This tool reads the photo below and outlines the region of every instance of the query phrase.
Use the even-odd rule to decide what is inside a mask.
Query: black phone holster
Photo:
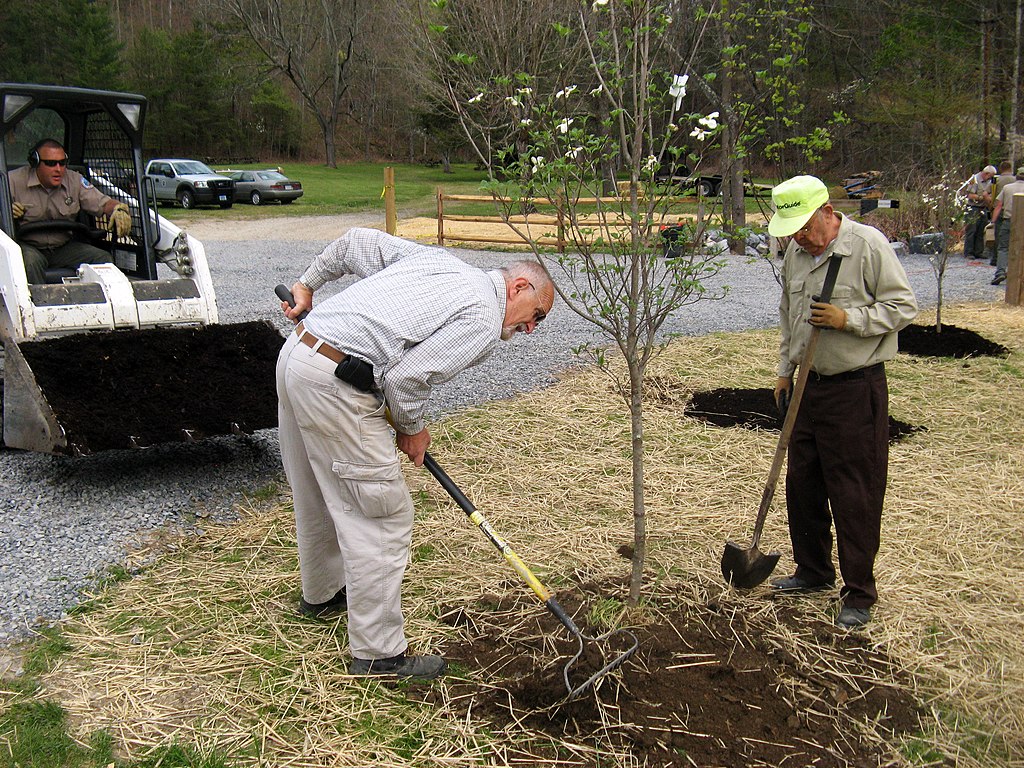
[[[335,370],[335,376],[363,392],[369,393],[374,390],[374,374],[372,365],[352,355],[348,355],[337,366]]]

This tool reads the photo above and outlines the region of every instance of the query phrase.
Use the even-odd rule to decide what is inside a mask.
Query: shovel
[[[778,552],[767,554],[761,552],[758,548],[767,513],[772,501],[810,370],[821,329],[814,326],[799,364],[798,376],[788,404],[782,429],[761,501],[750,546],[745,548],[731,541],[727,542],[721,562],[721,570],[726,582],[739,589],[749,589],[762,583],[772,572],[781,556]],[[840,258],[831,256],[829,262],[821,295],[815,299],[825,303],[830,301],[840,264]]]
[[[578,641],[578,650],[562,670],[567,693],[565,701],[571,701],[593,686],[596,682],[620,666],[636,652],[640,643],[633,633],[624,629],[614,630],[596,637],[583,634],[548,588],[543,585],[506,542],[495,532],[486,519],[438,464],[430,454],[426,452],[423,464],[473,522],[502,554],[506,560],[533,591],[545,606]],[[598,644],[603,666],[580,682],[572,682],[571,675],[574,666],[584,653],[584,641]],[[606,653],[603,648],[611,649],[617,646],[626,648],[622,651]]]

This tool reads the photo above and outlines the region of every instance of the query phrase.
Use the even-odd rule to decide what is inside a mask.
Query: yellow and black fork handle
[[[506,560],[532,590],[546,607],[570,633],[579,638],[583,637],[582,633],[562,606],[557,602],[552,593],[533,573],[509,545],[494,530],[483,514],[479,512],[468,498],[428,452],[424,456],[423,464],[470,519],[502,554]]]

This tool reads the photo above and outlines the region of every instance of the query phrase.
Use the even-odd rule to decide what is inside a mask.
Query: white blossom
[[[590,91],[588,95],[597,97],[603,90],[603,86],[599,84],[599,85]]]
[[[594,0],[592,7],[592,11],[596,12],[600,8],[608,5],[610,0]]]
[[[655,156],[651,155],[645,159],[643,167],[644,172],[652,172],[657,169],[660,165],[658,160]]]
[[[530,160],[531,162],[532,172],[536,173],[540,170],[544,163],[544,158],[537,156],[531,156]]]
[[[573,93],[577,89],[577,85],[573,85],[559,91],[555,94],[555,98],[566,98]]]
[[[532,120],[528,118],[524,118],[519,121],[519,125],[525,127],[532,125]]]
[[[705,117],[699,118],[697,122],[702,125],[710,131],[716,129],[718,126],[717,118],[720,116],[718,110],[710,113]]]
[[[468,104],[474,104],[480,101],[484,98],[484,93],[480,92],[473,97],[469,99]]]
[[[559,132],[563,134],[567,133],[574,120],[570,118],[565,118],[557,127]]]
[[[509,96],[504,99],[510,106],[517,107],[523,106],[518,97],[514,96]]]
[[[691,131],[690,136],[697,139],[699,141],[705,141],[708,132],[700,128],[695,128]]]
[[[674,99],[674,110],[678,111],[681,105],[682,100],[686,93],[686,86],[689,75],[674,75],[671,85],[669,89],[669,93]]]
[[[532,88],[528,87],[522,87],[517,89],[516,93],[522,96],[528,96],[532,94]]]
[[[570,149],[565,153],[565,158],[575,160],[583,150],[583,146],[577,146]]]

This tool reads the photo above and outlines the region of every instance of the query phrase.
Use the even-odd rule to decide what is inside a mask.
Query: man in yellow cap
[[[774,579],[771,587],[781,592],[803,593],[831,589],[836,581],[832,557],[832,528],[834,524],[840,570],[844,584],[840,593],[843,605],[836,619],[837,626],[850,629],[866,624],[877,597],[873,567],[880,541],[880,528],[888,465],[888,394],[884,363],[897,353],[897,333],[917,315],[917,304],[903,268],[885,236],[875,228],[852,221],[832,208],[826,186],[817,177],[800,175],[773,188],[774,213],[768,225],[770,235],[790,238],[781,272],[782,277],[780,358],[775,396],[781,407],[792,391],[793,375],[815,326],[822,330],[788,448],[786,492],[789,525],[796,570],[793,576]],[[819,301],[830,256],[841,260],[830,302]]]

